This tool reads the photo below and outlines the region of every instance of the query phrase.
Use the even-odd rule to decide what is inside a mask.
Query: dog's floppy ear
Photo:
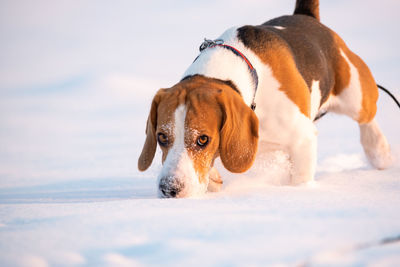
[[[220,157],[225,168],[232,172],[239,173],[243,172],[249,169],[254,161],[257,150],[258,142],[258,119],[253,111],[246,105],[241,97],[235,91],[229,92],[226,91],[220,94],[219,103],[222,109],[224,115],[222,127],[220,134]]]
[[[154,97],[152,102],[151,107],[150,113],[148,117],[146,129],[146,139],[140,156],[138,162],[138,170],[142,171],[146,170],[151,164],[153,160],[156,151],[157,145],[156,135],[157,119],[157,112],[158,106],[161,100],[164,89],[160,89]]]

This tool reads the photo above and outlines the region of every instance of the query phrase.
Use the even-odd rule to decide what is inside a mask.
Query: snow
[[[196,56],[198,47],[204,37],[215,38],[230,26],[257,23],[293,11],[294,1],[247,1],[245,8],[240,1],[198,2],[141,1],[102,3],[92,1],[80,2],[26,1],[20,0],[0,2],[0,200],[0,266],[7,266],[333,266],[396,266],[400,264],[400,141],[399,110],[387,95],[381,94],[378,106],[377,120],[391,145],[396,161],[390,169],[379,171],[369,166],[359,143],[358,126],[346,117],[328,114],[317,123],[319,135],[316,183],[295,187],[287,185],[289,164],[287,156],[280,152],[258,160],[249,172],[241,175],[230,173],[217,163],[224,180],[223,191],[192,199],[157,199],[156,178],[161,168],[159,150],[149,171],[140,174],[136,167],[144,139],[145,124],[152,97],[159,88],[173,85]],[[399,1],[383,1],[377,6],[375,1],[321,2],[321,20],[340,34],[350,47],[368,63],[376,79],[400,98],[399,61],[400,38],[397,33]]]

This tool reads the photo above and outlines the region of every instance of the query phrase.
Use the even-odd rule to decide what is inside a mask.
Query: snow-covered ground
[[[358,126],[346,117],[327,115],[317,125],[319,132],[319,152],[316,184],[296,187],[279,185],[286,180],[288,164],[286,156],[281,153],[259,159],[248,173],[236,175],[225,172],[219,163],[225,182],[222,192],[209,194],[199,199],[156,199],[156,176],[161,167],[159,153],[149,171],[141,173],[135,168],[144,139],[145,122],[152,96],[158,88],[172,86],[193,60],[204,37],[214,38],[232,25],[257,24],[279,15],[291,13],[295,1],[179,1],[35,1],[0,1],[0,266],[300,266],[400,266],[400,111],[385,94],[379,99],[377,119],[387,137],[397,160],[390,169],[379,171],[369,167],[359,142]],[[368,63],[377,81],[390,88],[400,99],[400,68],[399,1],[321,1],[321,20],[340,34],[350,47]]]

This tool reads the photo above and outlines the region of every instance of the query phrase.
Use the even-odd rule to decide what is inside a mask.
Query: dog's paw
[[[314,179],[313,175],[309,173],[305,174],[294,174],[292,171],[291,179],[291,183],[289,183],[293,186],[306,186],[311,185],[314,183]]]
[[[376,168],[380,170],[386,169],[392,165],[394,161],[394,159],[391,153],[389,146],[388,145],[386,146],[382,146],[378,149],[372,152],[368,153],[370,151],[366,151],[367,157],[370,163]]]

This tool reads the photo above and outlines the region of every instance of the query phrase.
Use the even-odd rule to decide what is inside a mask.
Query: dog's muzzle
[[[161,177],[159,184],[159,188],[160,196],[166,198],[174,198],[179,197],[179,193],[184,189],[184,183],[177,178],[172,176]]]

